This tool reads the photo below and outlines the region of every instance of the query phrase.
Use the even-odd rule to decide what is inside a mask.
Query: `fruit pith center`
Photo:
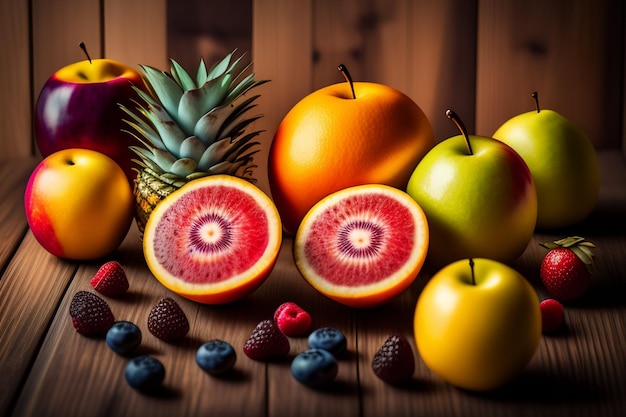
[[[384,230],[381,226],[371,223],[363,221],[354,221],[346,224],[339,229],[338,234],[337,242],[340,255],[349,258],[353,258],[364,259],[376,257],[380,253],[384,239]]]
[[[233,233],[232,228],[227,220],[215,213],[210,213],[202,216],[195,220],[190,231],[190,243],[192,249],[205,254],[219,253],[225,251],[232,245]]]

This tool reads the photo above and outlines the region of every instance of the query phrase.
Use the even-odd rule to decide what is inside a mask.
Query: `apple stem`
[[[446,112],[446,116],[453,121],[461,132],[465,139],[468,149],[469,155],[473,155],[473,153],[467,130],[461,120],[455,112],[449,109]]]
[[[346,80],[349,84],[352,92],[353,99],[356,99],[356,97],[352,78],[347,68],[344,64],[339,64],[338,69],[343,75]]]
[[[471,281],[472,285],[476,285],[475,280],[474,266],[474,262],[473,258],[470,258],[469,260],[469,264],[471,272]]]
[[[79,46],[84,52],[90,64],[92,63],[92,61],[88,52],[86,46],[84,42],[81,42],[79,45]]]
[[[538,92],[534,91],[531,95],[534,99],[535,101],[536,109],[537,113],[540,113],[540,108],[538,98]]]

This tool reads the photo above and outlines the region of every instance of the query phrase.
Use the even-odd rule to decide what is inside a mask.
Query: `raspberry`
[[[90,282],[90,283],[95,290],[104,295],[115,297],[124,293],[129,289],[129,284],[124,270],[120,264],[116,261],[109,261],[101,266]]]
[[[415,369],[415,360],[411,346],[405,337],[397,335],[393,335],[388,338],[380,349],[375,354],[372,361],[372,368],[375,374],[382,380],[391,384],[399,384],[408,380],[412,377]]]
[[[546,334],[555,332],[560,328],[563,322],[564,316],[563,305],[558,301],[554,299],[545,299],[540,304],[542,323],[542,333]]]
[[[277,324],[280,330],[287,336],[297,336],[306,333],[310,328],[312,320],[310,315],[298,305],[292,302],[285,302],[278,307],[274,314],[274,320]]]
[[[265,360],[278,359],[284,357],[289,353],[290,347],[289,341],[274,321],[269,319],[264,320],[257,324],[251,335],[244,345],[243,350],[248,357],[255,360]]]
[[[150,332],[156,337],[167,342],[171,342],[182,338],[186,336],[190,328],[188,320],[184,312],[175,300],[169,297],[164,297],[159,300],[149,313],[147,325]]]
[[[101,336],[107,333],[108,329],[114,324],[114,316],[107,302],[95,294],[87,291],[79,291],[74,295],[69,308],[69,313],[72,319],[72,323],[77,332],[86,336]]]

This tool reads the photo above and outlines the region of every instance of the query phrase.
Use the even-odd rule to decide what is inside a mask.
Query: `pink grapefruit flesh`
[[[275,264],[282,243],[282,227],[278,213],[272,201],[259,188],[247,181],[229,175],[217,175],[193,180],[161,201],[150,215],[143,237],[144,255],[151,272],[165,287],[182,296],[198,302],[209,304],[222,304],[237,300],[249,294],[264,282]]]
[[[425,215],[420,206],[405,192],[387,185],[371,184],[347,188],[332,194],[321,200],[308,212],[297,231],[294,243],[294,256],[297,268],[305,279],[318,291],[331,299],[352,307],[367,308],[386,303],[410,286],[423,266],[428,247],[428,227]]]

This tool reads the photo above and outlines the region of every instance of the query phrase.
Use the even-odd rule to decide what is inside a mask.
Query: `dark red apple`
[[[132,171],[134,154],[128,147],[132,144],[137,144],[137,140],[125,131],[129,126],[123,121],[125,115],[118,105],[123,104],[128,107],[133,107],[132,100],[137,98],[137,94],[132,88],[132,84],[145,90],[145,85],[139,73],[130,67],[111,59],[87,59],[64,67],[55,72],[44,84],[37,101],[34,119],[34,128],[35,138],[41,155],[45,157],[57,151],[72,148],[81,148],[94,150],[103,153],[111,158],[123,169],[130,181],[137,175]]]

